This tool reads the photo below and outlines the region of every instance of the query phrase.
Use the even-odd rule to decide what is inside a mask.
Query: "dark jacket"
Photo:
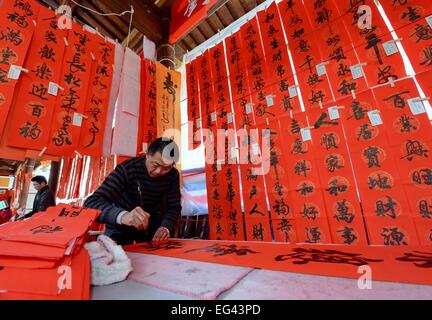
[[[174,226],[181,213],[181,200],[179,183],[179,173],[175,167],[162,177],[154,178],[150,177],[145,166],[146,157],[137,157],[128,160],[118,165],[109,175],[98,189],[90,196],[85,201],[84,206],[101,210],[101,214],[98,219],[99,222],[106,224],[105,229],[105,234],[121,245],[131,244],[134,241],[138,242],[149,241],[160,226],[168,228],[172,234]],[[117,216],[123,211],[130,211],[139,206],[151,215],[150,216],[148,231],[140,231],[133,227],[116,224]]]
[[[24,216],[24,218],[26,218],[30,217],[36,213],[39,212],[45,211],[48,207],[55,206],[55,199],[51,191],[48,186],[45,186],[37,192],[37,193],[34,200],[33,207],[32,211],[31,211]]]

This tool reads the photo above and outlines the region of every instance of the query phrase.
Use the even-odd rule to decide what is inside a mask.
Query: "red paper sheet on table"
[[[0,59],[0,137],[2,136],[6,121],[12,102],[14,90],[18,80],[9,78],[8,75],[11,65],[23,66],[30,43],[35,27],[33,23],[37,19],[38,13],[40,7],[35,0],[19,0],[17,1],[3,1],[0,4],[0,43],[1,52]]]
[[[60,79],[60,86],[65,89],[58,95],[55,106],[49,144],[47,153],[57,155],[70,156],[78,148],[79,140],[83,119],[80,115],[84,112],[88,88],[90,87],[91,57],[90,53],[94,44],[90,40],[88,33],[84,31],[82,27],[73,22],[71,29],[68,34],[68,45],[65,51],[63,67],[62,73]]]
[[[64,38],[67,37],[67,30],[60,30],[57,25],[57,17],[55,13],[47,8],[40,7],[37,23],[38,28],[34,32],[32,40],[24,66],[29,72],[21,75],[21,81],[16,93],[16,104],[12,111],[11,127],[8,132],[8,145],[21,148],[28,149],[41,150],[48,145],[49,136],[56,97],[61,92],[57,87],[59,82],[62,65],[65,46]]]
[[[141,82],[144,89],[141,95],[141,101],[139,127],[139,133],[137,150],[142,150],[146,143],[148,147],[157,137],[157,127],[156,118],[157,114],[156,87],[156,66],[154,62],[145,58],[141,64]]]
[[[87,97],[83,113],[87,117],[83,124],[81,131],[78,150],[82,154],[97,157],[102,156],[103,142],[105,130],[105,124],[108,111],[113,75],[113,70],[115,50],[115,46],[110,42],[97,35],[90,35],[92,46],[92,52],[95,58],[91,67],[90,86],[88,90]]]
[[[412,23],[418,22],[420,20],[432,14],[432,5],[429,1],[419,0],[400,1],[388,0],[380,0],[380,3],[383,8],[393,27],[396,31],[400,28]]]
[[[288,53],[283,32],[283,28],[280,19],[278,9],[276,3],[272,3],[266,10],[259,11],[257,15],[261,31],[262,40],[263,40],[266,62],[268,65],[269,83],[274,83],[279,81],[288,77],[292,77],[292,71],[288,56]]]
[[[340,117],[333,117],[333,112],[327,109],[316,109],[308,111],[308,118],[310,123],[313,128],[311,132],[314,149],[313,148],[321,184],[325,190],[323,194],[326,205],[326,209],[332,235],[333,242],[337,244],[356,245],[367,245],[367,239],[361,209],[358,198],[355,180],[352,172],[352,168]]]
[[[0,277],[3,277],[2,282],[8,291],[0,293],[0,300],[34,300],[38,299],[49,300],[75,300],[90,299],[90,259],[86,250],[82,249],[79,253],[73,256],[68,265],[69,269],[62,270],[55,267],[52,269],[42,269],[29,271],[25,269],[13,269],[5,268]],[[72,277],[65,277],[65,281],[71,281],[71,283],[64,282],[66,286],[60,290],[58,284],[63,272],[63,275],[69,271]]]
[[[290,117],[285,117],[280,119],[280,126],[284,139],[286,145],[282,151],[286,154],[290,155],[289,162],[286,168],[287,173],[289,176],[289,194],[293,204],[292,208],[294,217],[296,219],[297,237],[297,242],[322,243],[332,243],[325,209],[325,205],[322,193],[324,188],[320,183],[318,172],[318,166],[315,160],[313,152],[313,145],[311,141],[303,141],[301,134],[301,129],[309,127],[305,113],[297,113]]]
[[[229,73],[230,77],[229,82],[230,80],[232,99],[233,101],[237,100],[246,95],[250,94],[250,91],[248,77],[248,71],[246,67],[246,57],[245,52],[242,48],[243,46],[240,32],[236,32],[224,40],[226,49],[227,60]]]
[[[409,208],[407,199],[401,183],[401,179],[395,163],[395,155],[390,147],[385,133],[389,124],[372,125],[366,112],[374,110],[381,111],[372,95],[372,90],[357,96],[356,101],[349,98],[338,102],[346,108],[341,112],[345,131],[357,181],[364,214],[371,244],[386,244],[383,233],[385,228],[390,228],[396,232],[404,231],[400,238],[406,237],[410,239],[409,245],[416,244],[417,240],[412,228],[412,215]],[[404,241],[400,241],[395,245],[401,245]]]
[[[151,246],[145,243],[124,247],[128,251],[207,262],[291,272],[358,279],[358,267],[364,265],[369,265],[373,270],[375,280],[422,284],[432,284],[430,273],[432,251],[426,247],[412,246],[400,248],[388,247],[355,247],[332,245],[300,245],[247,242],[232,242],[184,240],[171,239]]]
[[[421,19],[415,23],[409,25],[397,31],[398,38],[402,38],[402,44],[411,63],[416,73],[418,74],[431,69],[432,61],[432,29],[425,19]]]

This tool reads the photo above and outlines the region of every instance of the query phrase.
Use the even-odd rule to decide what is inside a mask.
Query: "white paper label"
[[[252,111],[252,105],[251,103],[247,103],[245,107],[246,107],[246,114],[250,114]]]
[[[21,72],[21,68],[15,65],[11,65],[9,70],[8,77],[9,79],[18,80]]]
[[[236,158],[237,156],[237,150],[234,146],[232,149],[231,147],[231,158]]]
[[[258,155],[259,153],[259,148],[258,144],[254,143],[256,144],[253,144],[251,145],[252,149],[252,154],[254,155]]]
[[[213,112],[212,114],[211,112],[211,121],[214,122],[216,121],[217,114],[215,113],[217,112]]]
[[[228,123],[232,123],[233,121],[233,113],[228,113],[227,115],[227,119]]]
[[[369,111],[368,114],[369,119],[373,127],[374,126],[375,126],[383,124],[380,114],[377,110],[371,110],[373,111]]]
[[[222,166],[220,161],[218,161],[217,164],[217,169],[218,171],[222,170]]]
[[[354,65],[356,66],[351,66],[350,68],[352,75],[352,77],[354,80],[362,77],[363,75],[363,70],[361,65]]]
[[[270,107],[274,105],[273,95],[272,97],[272,95],[268,95],[267,97],[266,95],[266,102],[268,107]]]
[[[430,27],[432,28],[432,15],[430,16],[429,16],[425,18]]]
[[[340,118],[339,112],[337,107],[330,107],[329,109],[328,107],[328,112],[330,120],[335,120]]]
[[[394,41],[391,41],[383,43],[383,47],[385,52],[387,56],[389,56],[398,52],[398,49],[396,43]]]
[[[81,127],[82,125],[82,115],[78,113],[74,113],[73,118],[73,125],[76,126]]]
[[[196,125],[198,129],[201,128],[201,119],[197,119],[196,121]]]
[[[304,141],[308,141],[312,139],[311,136],[311,132],[310,128],[301,128],[301,132],[302,140]]]
[[[290,97],[292,98],[298,95],[297,90],[295,86],[291,86],[293,87],[289,87],[288,89]]]
[[[321,64],[323,63],[316,65],[316,68],[318,76],[322,76],[322,75],[326,74],[326,68],[325,64]]]
[[[148,147],[148,143],[144,142],[142,144],[142,151],[143,153],[147,152]]]
[[[408,99],[408,104],[413,115],[415,115],[422,114],[426,112],[426,110],[424,106],[423,101],[417,100],[419,98],[415,98],[411,99]]]
[[[57,96],[58,94],[58,85],[56,83],[50,82],[49,83],[48,92],[50,95]]]

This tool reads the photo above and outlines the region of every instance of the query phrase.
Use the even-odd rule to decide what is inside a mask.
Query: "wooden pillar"
[[[58,161],[52,161],[51,164],[49,179],[49,181],[48,185],[52,193],[55,195],[57,190],[59,176],[60,166],[60,162]]]

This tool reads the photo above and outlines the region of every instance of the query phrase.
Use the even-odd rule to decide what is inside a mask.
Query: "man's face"
[[[43,188],[46,184],[44,182],[40,183],[36,182],[32,182],[35,189],[38,191]]]
[[[147,170],[149,174],[152,178],[160,177],[166,174],[174,167],[175,163],[174,161],[170,160],[168,160],[162,157],[161,153],[157,152],[153,155],[147,155],[146,158],[146,164]]]

